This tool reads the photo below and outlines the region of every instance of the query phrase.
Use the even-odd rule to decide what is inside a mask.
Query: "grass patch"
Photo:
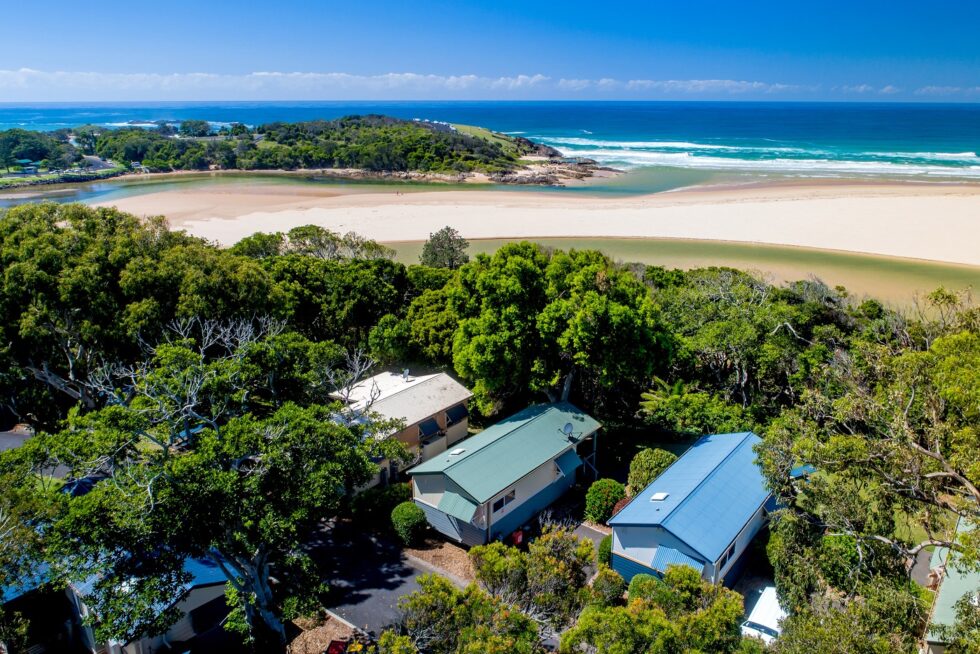
[[[460,133],[480,138],[499,145],[507,152],[516,156],[516,148],[513,140],[505,135],[494,132],[485,128],[475,126],[458,124],[451,124]]]

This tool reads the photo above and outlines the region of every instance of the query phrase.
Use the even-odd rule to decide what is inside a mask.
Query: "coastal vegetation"
[[[152,609],[180,591],[182,561],[201,556],[226,567],[232,622],[263,651],[283,651],[287,622],[322,605],[322,566],[301,547],[349,508],[351,491],[373,476],[381,447],[329,397],[371,359],[454,370],[475,392],[475,422],[539,401],[568,398],[603,421],[601,465],[630,471],[631,490],[659,473],[672,457],[646,448],[684,445],[701,433],[754,430],[764,438],[757,455],[780,503],[765,550],[783,603],[791,612],[775,651],[802,652],[839,642],[853,652],[913,652],[929,621],[931,594],[908,576],[920,552],[952,546],[965,567],[980,566],[977,532],[954,537],[955,520],[980,521],[980,395],[980,312],[965,295],[939,289],[927,297],[927,310],[905,314],[813,279],[778,285],[733,268],[677,269],[615,262],[598,252],[515,243],[452,268],[397,263],[386,248],[362,238],[305,226],[283,234],[256,234],[228,250],[119,211],[49,203],[22,206],[0,212],[0,395],[5,423],[28,422],[38,431],[23,447],[0,454],[0,513],[6,521],[0,553],[0,583],[43,561],[64,580],[102,574],[90,597],[97,633],[119,639],[174,619]],[[542,637],[556,636],[565,652],[758,651],[762,646],[739,637],[739,597],[675,567],[661,582],[631,584],[627,599],[616,598],[608,571],[596,589],[583,570],[596,563],[592,546],[557,528],[532,541],[526,552],[500,544],[473,549],[477,583],[464,590],[431,576],[402,603],[402,621],[379,642],[385,652],[540,651]],[[606,483],[595,492],[596,519],[601,521],[626,489]],[[382,510],[353,506],[381,523],[405,496],[401,488],[377,500]],[[88,493],[66,492],[66,480],[91,479]],[[804,481],[792,472],[803,464],[812,467]]]
[[[532,153],[556,157],[558,152],[523,139],[494,133],[484,129],[421,121],[407,121],[379,115],[369,115],[293,123],[276,122],[251,128],[237,123],[217,131],[205,120],[185,120],[176,127],[166,121],[151,129],[139,126],[112,128],[85,126],[48,133],[17,129],[0,132],[0,166],[8,172],[18,172],[24,164],[35,163],[44,169],[68,170],[85,156],[94,156],[126,167],[137,166],[141,172],[220,170],[270,170],[351,169],[374,173],[413,173],[443,175],[469,173],[506,174],[527,166],[521,158]],[[18,177],[6,182],[38,182],[36,177]]]

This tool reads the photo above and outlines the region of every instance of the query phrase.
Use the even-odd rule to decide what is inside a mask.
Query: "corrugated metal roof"
[[[374,398],[369,411],[378,413],[386,418],[404,420],[406,426],[411,426],[450,407],[463,402],[472,397],[472,392],[447,374],[443,373],[421,376],[410,376],[406,379],[400,374],[387,372],[376,375],[361,382],[353,388],[350,397],[354,409],[358,411],[362,409]]]
[[[568,402],[532,406],[490,427],[479,434],[458,443],[452,451],[463,450],[455,455],[448,452],[423,463],[407,472],[412,475],[421,474],[444,473],[480,504],[546,462],[554,459],[584,438],[598,430],[601,425],[594,419]],[[562,431],[568,423],[572,426],[570,438]]]
[[[704,570],[705,562],[689,556],[675,549],[659,545],[651,563],[651,567],[656,570],[664,573],[669,565],[687,565],[693,568],[701,575]]]
[[[451,490],[448,490],[444,492],[437,508],[444,513],[455,517],[466,523],[471,523],[477,509],[477,504],[465,497]]]
[[[556,463],[561,471],[566,477],[573,475],[576,469],[582,465],[582,461],[574,449],[570,449],[557,458]]]
[[[680,539],[709,561],[716,561],[735,538],[752,516],[766,501],[770,494],[761,471],[756,463],[753,448],[761,439],[750,431],[745,433],[711,435],[702,437],[673,464],[609,521],[609,525],[659,525]],[[669,494],[665,500],[654,502],[650,497],[659,492]]]

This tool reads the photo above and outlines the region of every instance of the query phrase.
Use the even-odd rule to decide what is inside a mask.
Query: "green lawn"
[[[481,127],[458,124],[451,125],[459,132],[465,134],[481,138],[485,140],[499,144],[506,151],[514,153],[514,147],[513,140],[504,135],[496,133]]]

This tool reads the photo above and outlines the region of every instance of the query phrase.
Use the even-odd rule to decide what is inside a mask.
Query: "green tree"
[[[612,479],[604,478],[596,481],[590,486],[586,494],[584,515],[586,519],[599,524],[605,524],[612,515],[615,505],[626,497],[625,488],[621,483]]]
[[[631,494],[636,494],[647,486],[670,466],[678,458],[672,452],[658,448],[646,448],[639,451],[634,457],[630,464],[628,480],[628,485]]]
[[[423,575],[418,578],[420,589],[404,597],[399,602],[400,617],[395,632],[387,632],[381,637],[382,651],[411,652],[410,645],[420,652],[431,654],[475,654],[483,652],[529,654],[542,652],[535,623],[520,612],[472,585],[460,591],[450,581],[435,575]]]
[[[774,645],[773,651],[788,654],[821,651],[838,651],[859,654],[883,654],[887,652],[915,652],[924,621],[924,608],[917,597],[887,582],[876,581],[860,588],[857,598],[842,606],[822,597],[814,605],[792,615],[783,621],[781,635]]]
[[[489,592],[508,604],[512,604],[543,627],[558,633],[575,618],[588,596],[586,585],[588,578],[587,569],[595,560],[594,546],[586,539],[579,539],[569,532],[562,530],[549,530],[531,542],[526,553],[499,543],[476,547],[470,550],[470,558],[475,568],[477,581]]]
[[[206,120],[189,120],[181,121],[179,128],[179,135],[186,137],[205,137],[211,134],[211,126]]]
[[[411,336],[411,327],[408,321],[391,314],[387,314],[381,318],[377,325],[371,329],[368,339],[369,348],[374,358],[382,364],[390,364],[405,360],[409,353]]]
[[[955,603],[955,619],[952,625],[934,625],[933,628],[937,634],[946,644],[945,651],[951,654],[977,654],[980,650],[980,608],[973,600],[973,596],[966,594]]]
[[[561,637],[561,651],[567,653],[586,651],[621,654],[635,654],[679,652],[733,652],[742,649],[740,626],[743,615],[742,599],[737,593],[702,580],[698,572],[686,566],[669,566],[662,581],[650,577],[651,582],[644,584],[645,592],[639,592],[640,585],[631,584],[630,601],[626,607],[588,607],[582,614],[577,623]]]
[[[529,242],[504,245],[491,257],[482,256],[464,266],[446,290],[459,321],[453,344],[453,362],[458,373],[472,383],[480,409],[491,413],[496,403],[514,395],[542,392],[554,400],[569,398],[577,377],[580,394],[594,404],[608,401],[611,409],[626,410],[620,403],[634,393],[668,357],[670,338],[660,323],[646,287],[630,273],[616,268],[606,257],[596,251],[548,252]]]
[[[183,562],[190,557],[207,557],[222,568],[228,580],[228,595],[235,608],[229,624],[247,630],[264,651],[285,650],[285,621],[315,607],[324,588],[302,546],[322,521],[336,514],[349,490],[369,480],[376,471],[370,457],[388,452],[384,444],[334,420],[336,409],[322,405],[300,406],[289,402],[255,414],[247,388],[264,374],[249,367],[247,351],[256,340],[248,337],[208,344],[210,329],[203,329],[198,344],[189,336],[179,343],[157,345],[150,360],[138,370],[120,369],[121,377],[107,377],[100,389],[110,398],[107,406],[88,413],[72,412],[62,433],[32,437],[24,451],[46,467],[60,462],[77,477],[97,471],[112,478],[77,498],[58,493],[46,496],[57,512],[43,527],[45,552],[50,564],[70,578],[98,578],[87,602],[98,617],[97,637],[125,640],[142,631],[159,632],[175,619],[174,610],[158,611],[161,599],[180,597],[184,590]],[[228,353],[218,356],[209,353],[217,347]]]
[[[710,433],[723,433],[745,431],[752,428],[753,422],[748,413],[741,405],[731,402],[716,394],[688,390],[681,385],[670,387],[662,386],[641,394],[640,412],[646,424],[668,434],[683,438],[691,438]]]
[[[434,233],[430,234],[429,239],[424,243],[420,257],[420,262],[425,266],[455,270],[468,262],[469,258],[465,251],[469,245],[468,241],[461,237],[458,231],[451,227],[447,226]]]
[[[414,546],[421,540],[428,526],[425,514],[421,508],[410,500],[399,504],[391,511],[391,521],[396,533],[404,544],[408,546]]]
[[[626,582],[619,574],[606,565],[600,565],[597,573],[591,584],[591,594],[590,603],[604,606],[621,605],[627,588]]]
[[[442,289],[426,289],[410,304],[407,314],[407,319],[410,325],[411,344],[429,360],[441,364],[452,364],[453,340],[459,324],[459,317],[449,304],[448,293]]]

